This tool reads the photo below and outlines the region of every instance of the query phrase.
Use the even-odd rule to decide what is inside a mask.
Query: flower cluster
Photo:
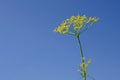
[[[79,34],[89,28],[89,25],[94,23],[95,22],[99,21],[97,20],[99,19],[95,17],[91,17],[87,18],[84,14],[83,16],[77,15],[79,16],[71,16],[71,18],[67,19],[59,26],[57,26],[59,27],[55,29],[54,32],[58,32],[62,34],[71,34],[76,36],[81,35]]]
[[[80,67],[78,71],[79,71],[83,78],[84,77],[87,75],[87,71],[88,67],[91,63],[91,60],[88,60],[88,62],[83,62],[85,61],[85,57],[82,57],[82,64],[81,62]]]

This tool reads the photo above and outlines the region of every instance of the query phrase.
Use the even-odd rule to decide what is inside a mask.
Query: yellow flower
[[[89,60],[85,65],[86,68],[89,68],[87,67],[91,64],[91,60]]]
[[[76,34],[80,34],[78,35],[77,35],[78,37],[83,31],[88,30],[86,29],[90,27],[86,25],[89,24],[91,24],[98,21],[98,18],[94,17],[87,18],[84,14],[83,16],[77,15],[79,16],[72,16],[68,19],[67,19],[59,26],[57,26],[59,27],[55,29],[54,32],[57,32],[63,34],[71,34],[76,36],[76,35]]]
[[[65,22],[59,26],[58,27],[58,28],[54,30],[54,32],[58,32],[62,34],[64,34],[68,33],[69,29],[69,26],[65,24],[67,23]]]
[[[91,20],[91,22],[97,22],[99,19],[95,17],[93,18],[94,17],[90,17],[87,22],[88,24]]]

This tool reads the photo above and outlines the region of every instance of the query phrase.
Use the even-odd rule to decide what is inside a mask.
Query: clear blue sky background
[[[88,30],[81,35],[81,41],[83,46],[83,50],[85,55],[87,59],[92,59],[92,63],[89,68],[89,73],[97,80],[120,80],[120,23],[120,0],[0,0],[0,80],[79,80],[80,76],[77,70],[81,61],[80,60],[80,55],[78,46],[76,38],[72,36],[66,35],[61,35],[58,33],[53,33],[53,29],[60,25],[62,21],[69,17],[73,15],[78,15],[78,14],[90,16],[96,16],[100,18],[99,22],[95,24]]]

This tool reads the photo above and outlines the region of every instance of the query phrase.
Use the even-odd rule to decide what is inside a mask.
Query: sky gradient
[[[77,70],[81,61],[80,60],[80,55],[77,40],[74,36],[62,35],[58,33],[54,33],[53,31],[57,26],[61,24],[63,20],[69,18],[73,15],[85,15],[89,17],[94,16],[98,17],[100,20],[99,22],[94,24],[90,29],[83,33],[80,37],[82,43],[84,55],[86,56],[86,59],[92,59],[92,63],[89,67],[88,73],[96,79],[94,80],[120,80],[120,43],[120,8],[119,10],[120,4],[120,0],[0,0],[0,80],[79,80],[80,76]]]

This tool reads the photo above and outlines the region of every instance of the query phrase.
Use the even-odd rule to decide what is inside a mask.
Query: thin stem
[[[82,49],[82,47],[79,36],[77,36],[78,43],[79,45],[80,51],[82,58],[84,57]]]
[[[82,49],[82,47],[79,36],[77,36],[78,44],[79,44],[80,52],[82,59],[82,63],[86,62],[84,60],[84,55]],[[83,80],[86,80],[86,71],[84,71],[85,65],[83,63]]]

